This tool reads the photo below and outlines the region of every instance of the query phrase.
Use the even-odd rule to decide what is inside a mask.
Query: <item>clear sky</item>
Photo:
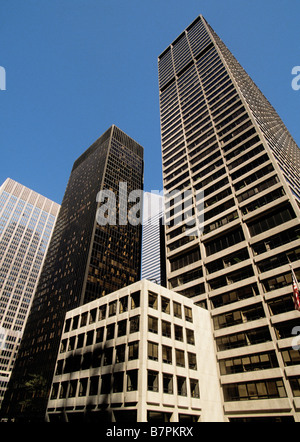
[[[0,90],[0,183],[9,177],[55,201],[61,203],[73,163],[107,128],[114,124],[144,146],[145,170],[144,186],[147,191],[162,189],[161,156],[157,57],[199,14],[203,15],[274,106],[296,141],[300,146],[300,92],[292,89],[292,68],[300,64],[300,0],[59,0],[0,0],[0,65],[6,70],[6,90]]]

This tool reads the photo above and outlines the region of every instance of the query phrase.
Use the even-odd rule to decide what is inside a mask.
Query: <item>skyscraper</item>
[[[202,16],[198,16],[158,58],[162,148],[164,188],[169,206],[166,212],[167,279],[169,288],[192,298],[197,303],[210,311],[214,329],[215,341],[226,416],[229,421],[262,419],[279,420],[300,420],[300,357],[298,348],[292,344],[300,318],[293,305],[291,266],[300,279],[300,171],[300,151],[292,137],[272,106]],[[174,197],[175,190],[181,191],[183,198]],[[177,223],[179,214],[186,219]],[[190,220],[194,220],[194,231],[191,230]]]
[[[143,198],[143,223],[142,246],[142,262],[141,279],[148,279],[164,286],[166,285],[165,246],[164,221],[164,208],[163,197],[154,193],[145,192]]]
[[[34,293],[60,206],[56,203],[11,179],[7,178],[0,188],[0,407],[11,374]]]
[[[113,125],[75,161],[64,196],[57,222],[50,244],[25,330],[24,335],[7,394],[4,400],[2,412],[11,416],[40,420],[44,419],[64,318],[67,311],[123,287],[140,279],[141,241],[141,223],[136,225],[125,220],[121,208],[125,208],[130,192],[143,187],[143,148],[119,129]],[[115,206],[111,200],[109,204],[115,222],[99,223],[98,211],[107,198],[102,201],[99,197],[100,190],[110,192],[115,198]],[[34,400],[31,391],[26,390],[26,383],[30,378],[34,384]]]

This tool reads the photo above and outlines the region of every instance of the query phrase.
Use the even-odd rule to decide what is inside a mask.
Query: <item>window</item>
[[[166,337],[171,338],[171,323],[167,321],[162,321],[162,335]]]
[[[154,309],[158,309],[158,295],[149,291],[148,296],[148,303],[149,307],[153,308]]]
[[[185,377],[177,376],[177,394],[181,396],[187,396],[187,392],[186,379]]]
[[[104,351],[104,357],[103,364],[104,366],[109,365],[113,364],[112,363],[113,349],[112,347],[110,348],[106,348]]]
[[[200,251],[198,249],[194,249],[196,250],[186,252],[178,257],[171,259],[170,260],[171,271],[174,271],[179,269],[180,268],[185,267],[201,259],[200,255]]]
[[[222,375],[253,371],[267,369],[271,368],[278,367],[278,363],[277,358],[274,351],[267,353],[263,353],[259,354],[247,355],[239,357],[226,359],[220,361],[220,371]]]
[[[158,392],[159,390],[159,373],[155,371],[149,370],[148,373],[148,391]]]
[[[103,352],[101,348],[97,348],[99,349],[94,350],[92,358],[92,367],[95,368],[99,367],[101,366],[101,362],[102,354]]]
[[[128,296],[123,296],[125,297],[120,298],[119,303],[119,312],[120,314],[126,312],[128,309]]]
[[[293,377],[289,379],[293,394],[293,396],[298,397],[300,397],[300,382],[299,378],[295,377]]]
[[[140,291],[138,291],[131,294],[131,309],[134,309],[139,307],[140,305]]]
[[[101,327],[96,330],[96,343],[104,342],[103,341],[104,331],[104,327]]]
[[[65,321],[65,325],[64,332],[68,332],[70,330],[71,320],[72,319],[68,319]]]
[[[101,387],[101,394],[110,394],[111,390],[111,374],[106,374],[101,377],[102,378]]]
[[[79,395],[80,397],[85,396],[86,396],[87,390],[87,386],[88,378],[82,378],[84,379],[80,379],[79,386]]]
[[[182,317],[181,306],[182,305],[174,301],[173,304],[173,306],[174,316],[180,318]]]
[[[175,340],[182,341],[183,341],[183,330],[181,326],[175,325],[174,324]]]
[[[129,319],[130,325],[130,333],[134,333],[139,331],[139,316],[134,316]]]
[[[112,339],[114,339],[115,327],[115,323],[111,324],[106,327],[107,331],[106,338],[107,340]]]
[[[97,308],[93,309],[90,311],[89,324],[94,323],[96,321],[97,313],[97,309],[95,309]]]
[[[149,359],[153,360],[158,361],[158,344],[153,342],[148,341],[148,359]]]
[[[138,359],[139,349],[139,343],[140,342],[136,341],[128,344],[128,360],[131,360]]]
[[[176,349],[175,351],[176,359],[176,365],[181,367],[185,367],[184,351]]]
[[[167,394],[173,394],[173,375],[169,374],[163,373],[163,392]]]
[[[60,386],[60,390],[59,397],[60,399],[65,398],[66,398],[68,386],[68,382],[62,382]]]
[[[80,327],[84,326],[88,323],[87,322],[88,313],[86,312],[87,313],[83,313],[81,316],[81,318]]]
[[[192,317],[192,309],[189,307],[185,306],[184,308],[185,316],[185,320],[189,322],[193,322]]]
[[[76,329],[78,326],[79,319],[79,315],[75,316],[73,319],[72,330]]]
[[[121,363],[125,361],[125,344],[121,344],[123,345],[118,345],[116,348],[116,363]]]
[[[244,235],[241,229],[240,229],[230,232],[225,235],[218,238],[210,242],[205,244],[207,256],[209,256],[222,250],[232,246],[244,240]]]
[[[113,302],[109,303],[109,317],[110,317],[116,314],[117,306],[117,301],[111,301]]]
[[[287,207],[279,211],[277,211],[271,214],[266,215],[261,219],[252,223],[249,223],[249,232],[252,237],[275,227],[284,223],[294,218],[295,218],[295,213],[291,207]]]
[[[82,334],[78,335],[77,342],[77,344],[76,348],[82,348],[83,346],[84,340],[84,336],[85,336],[83,332]]]
[[[291,349],[290,350],[286,350],[282,351],[282,355],[284,363],[287,366],[300,364],[300,352],[299,350],[295,350]]]
[[[239,383],[224,385],[224,398],[225,402],[232,401],[236,401],[254,399],[283,398],[287,396],[282,379],[278,380],[270,380],[253,382],[243,383]]]
[[[192,353],[188,353],[188,363],[189,369],[192,369],[197,370],[197,367],[196,354]]]
[[[67,339],[63,339],[65,340],[62,340],[61,344],[60,353],[62,353],[66,351],[67,347]]]
[[[63,372],[63,366],[64,360],[59,360],[57,363],[57,365],[55,373],[57,375],[61,375]]]
[[[170,314],[170,300],[168,298],[162,297],[161,298],[161,304],[162,312]]]
[[[148,331],[152,332],[153,333],[158,333],[158,319],[154,317],[150,316],[148,316]]]
[[[86,346],[91,345],[93,344],[94,334],[94,330],[92,330],[88,332],[87,333]]]
[[[194,331],[189,329],[186,329],[186,337],[187,343],[193,345],[195,344],[194,337]]]
[[[75,380],[70,381],[69,391],[68,393],[68,397],[75,397],[76,395],[78,381],[77,379]]]
[[[194,379],[190,379],[190,391],[191,397],[195,398],[199,398],[200,396],[199,389],[199,385],[198,380]]]
[[[126,372],[127,376],[127,391],[137,391],[138,387],[138,370],[130,370]]]
[[[118,337],[120,337],[126,335],[127,324],[127,320],[123,320],[118,322]]]
[[[114,373],[113,386],[113,393],[123,392],[124,376],[124,372],[116,372]]]
[[[101,306],[100,305],[99,312],[99,320],[102,320],[106,318],[106,308],[107,308],[106,304]]]
[[[163,362],[168,364],[172,364],[172,348],[168,346],[162,345],[162,358]]]
[[[91,396],[96,395],[98,394],[99,380],[99,376],[95,376],[90,378],[90,384],[89,395]]]

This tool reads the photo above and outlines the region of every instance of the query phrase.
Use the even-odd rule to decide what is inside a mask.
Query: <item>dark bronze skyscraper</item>
[[[12,417],[43,421],[65,316],[66,311],[140,280],[141,242],[141,224],[119,222],[120,209],[130,192],[143,187],[143,148],[114,125],[112,126],[75,161],[68,183],[32,306],[14,369],[1,412]],[[116,196],[115,214],[116,212],[116,224],[99,225],[96,215],[101,203],[96,201],[99,190],[108,190]],[[34,383],[34,393],[24,385],[30,380]],[[121,196],[119,192],[120,182],[123,186]]]

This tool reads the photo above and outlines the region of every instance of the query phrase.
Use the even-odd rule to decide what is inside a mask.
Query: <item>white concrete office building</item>
[[[209,312],[197,306],[190,300],[179,294],[146,280],[142,280],[118,291],[72,310],[67,313],[50,396],[48,403],[47,418],[51,422],[59,421],[124,422],[192,422],[223,421],[223,409]]]

